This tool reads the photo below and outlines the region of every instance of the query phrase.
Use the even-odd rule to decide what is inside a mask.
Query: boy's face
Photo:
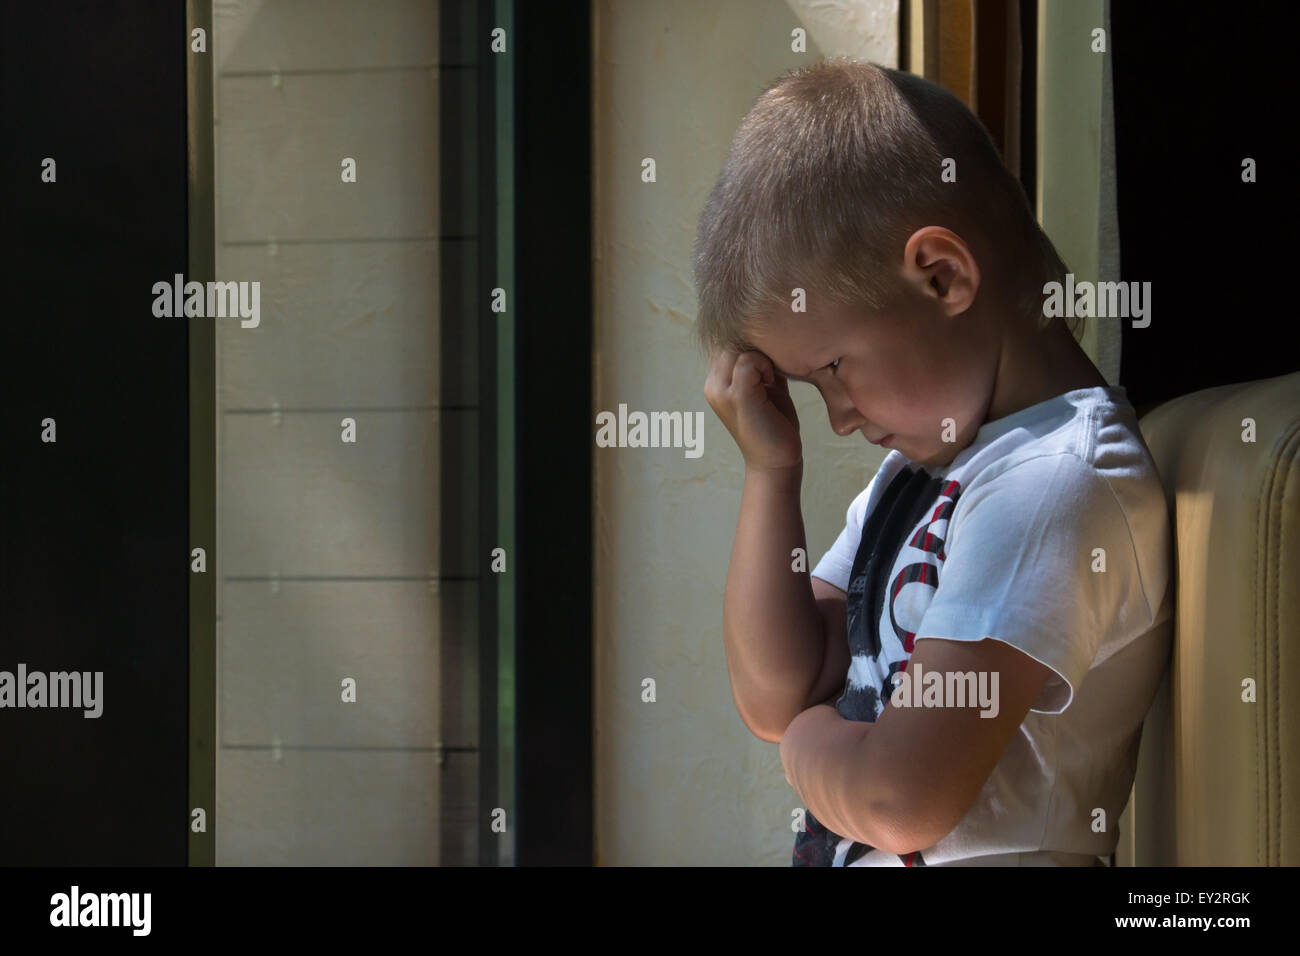
[[[834,303],[820,302],[814,305],[810,294],[807,312],[769,317],[752,341],[787,378],[812,383],[823,396],[833,431],[844,437],[858,430],[867,440],[879,442],[920,464],[933,467],[949,464],[974,438],[990,406],[996,380],[999,351],[968,312],[951,316],[918,296],[886,311],[866,316]]]

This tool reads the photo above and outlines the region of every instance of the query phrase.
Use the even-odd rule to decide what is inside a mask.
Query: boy
[[[701,340],[710,356],[705,396],[740,447],[747,469],[724,601],[724,639],[733,699],[751,732],[779,745],[783,765],[807,812],[794,846],[793,865],[1098,865],[1118,844],[1117,821],[1131,790],[1143,720],[1168,660],[1171,541],[1164,492],[1123,388],[1109,387],[1060,319],[1043,316],[1044,284],[1064,280],[1064,266],[982,126],[955,96],[913,75],[838,58],[781,77],[762,94],[744,121],[702,215],[695,258]],[[845,530],[809,575],[796,556],[806,546],[799,499],[803,465],[798,419],[786,385],[791,377],[817,387],[837,435],[860,434],[889,450],[875,477],[848,507]]]

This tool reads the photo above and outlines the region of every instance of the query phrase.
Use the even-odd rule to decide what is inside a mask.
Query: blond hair
[[[999,268],[1009,296],[1008,308],[1042,322],[1044,283],[1063,280],[1066,266],[1036,221],[1022,186],[1003,163],[986,129],[954,94],[920,77],[841,56],[784,74],[765,89],[742,122],[700,217],[693,264],[699,303],[697,334],[705,350],[752,348],[749,337],[767,314],[790,307],[792,290],[799,287],[828,300],[868,310],[883,309],[897,292],[905,239],[924,225],[948,225],[975,249],[997,250],[993,261],[980,260],[983,274]],[[956,182],[942,181],[944,159],[955,160]]]

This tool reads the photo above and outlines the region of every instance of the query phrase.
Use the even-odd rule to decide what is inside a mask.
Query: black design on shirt
[[[943,541],[927,531],[923,522],[939,497],[948,496],[931,514],[930,523],[950,517],[960,491],[956,484],[930,475],[922,468],[903,468],[895,475],[866,520],[851,571],[846,602],[848,644],[851,658],[865,656],[878,660],[882,650],[879,627],[891,583],[890,575],[904,542],[936,553],[941,562]],[[891,602],[890,621],[900,641],[904,641],[908,656],[888,664],[886,686],[851,687],[848,680],[835,708],[844,719],[873,722],[877,719],[877,710],[887,706],[893,690],[893,678],[910,657],[912,633],[902,630],[895,619]],[[805,829],[796,835],[792,866],[831,866],[840,837],[805,811]],[[924,564],[906,568],[902,581],[923,580],[937,587],[938,565]],[[855,841],[846,854],[846,867],[874,848]],[[926,865],[919,852],[899,856],[906,866]]]

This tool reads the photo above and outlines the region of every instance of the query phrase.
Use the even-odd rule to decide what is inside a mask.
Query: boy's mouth
[[[867,439],[871,444],[883,446],[886,445],[893,437],[892,433],[884,436],[878,440]]]

